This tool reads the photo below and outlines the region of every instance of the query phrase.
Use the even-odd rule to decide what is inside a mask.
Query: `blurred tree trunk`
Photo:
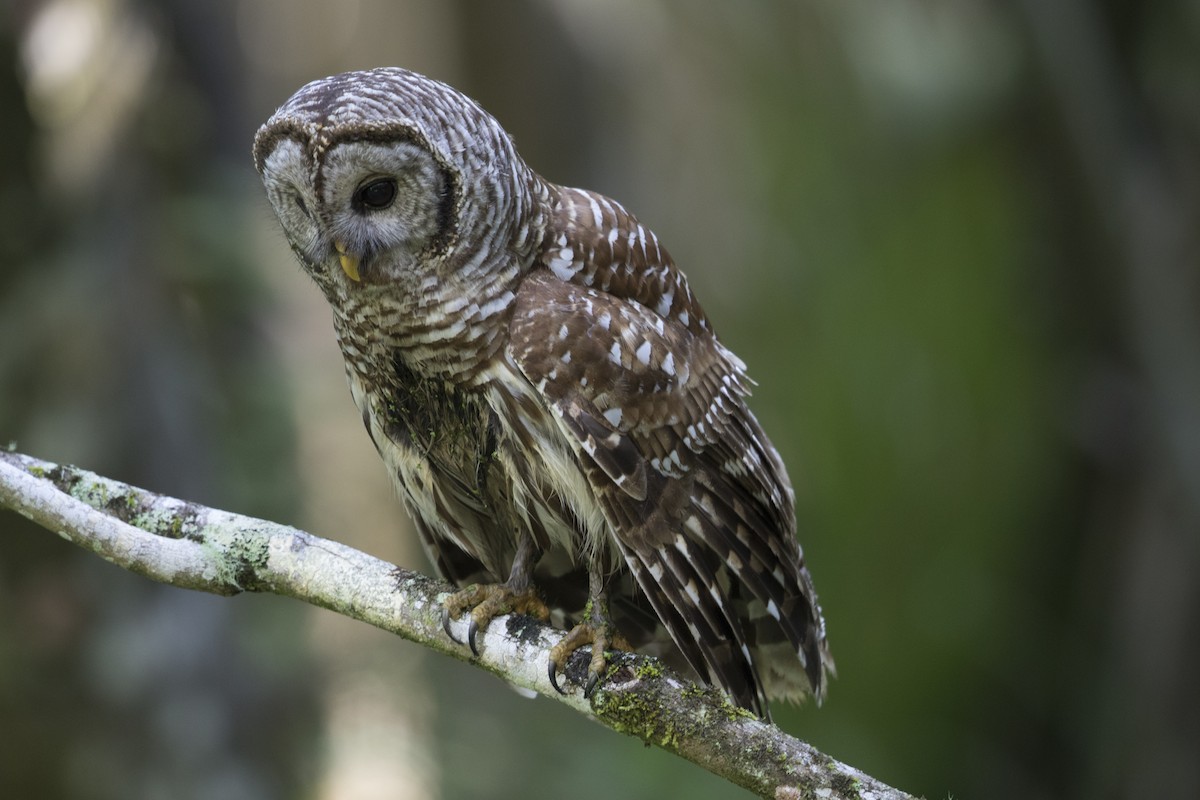
[[[22,98],[5,105],[6,165],[36,165],[19,198],[5,181],[5,205],[33,219],[17,238],[4,241],[6,270],[0,292],[4,336],[0,428],[26,445],[170,491],[221,501],[257,513],[278,513],[294,498],[285,392],[264,392],[277,375],[257,326],[257,285],[240,244],[246,232],[241,185],[229,179],[232,162],[244,170],[248,124],[237,55],[213,44],[232,27],[233,2],[207,3],[201,20],[187,3],[118,3],[26,4],[23,20],[8,14],[3,49],[10,53],[21,36]],[[121,577],[111,569],[29,538],[6,535],[0,587],[10,648],[4,657],[38,682],[0,687],[7,738],[0,764],[0,794],[7,796],[114,798],[295,797],[302,776],[289,750],[304,744],[314,718],[304,675],[282,668],[295,660],[293,647],[264,648],[263,630],[296,628],[298,616],[260,609],[258,621],[237,620],[231,605]],[[18,59],[5,57],[3,85],[13,87]],[[7,114],[29,107],[32,120]]]
[[[1066,230],[1078,244],[1065,250],[1084,266],[1079,279],[1098,279],[1105,292],[1097,296],[1082,399],[1088,410],[1081,440],[1093,471],[1092,510],[1086,521],[1075,624],[1095,638],[1094,663],[1068,666],[1090,672],[1077,694],[1063,699],[1073,722],[1085,725],[1087,748],[1075,796],[1148,797],[1200,797],[1200,760],[1180,755],[1200,752],[1200,703],[1196,702],[1194,666],[1200,658],[1200,417],[1200,174],[1196,148],[1195,83],[1183,96],[1174,76],[1197,73],[1194,7],[1191,38],[1171,34],[1171,27],[1188,25],[1183,7],[1148,4],[1024,0],[1020,5],[1056,124],[1048,150],[1061,152],[1045,182],[1063,207],[1076,209]]]

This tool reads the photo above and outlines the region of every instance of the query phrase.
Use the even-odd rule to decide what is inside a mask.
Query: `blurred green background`
[[[525,158],[548,178],[615,196],[658,233],[690,278],[719,331],[760,383],[752,402],[797,482],[801,538],[823,602],[839,673],[825,707],[777,710],[784,728],[886,782],[931,798],[1197,798],[1200,790],[1200,256],[1200,3],[1121,0],[924,0],[707,3],[658,0],[549,0],[501,3],[279,0],[7,0],[0,24],[0,441],[166,493],[298,525],[412,567],[427,569],[349,399],[324,302],[291,260],[248,157],[255,128],[301,84],[331,72],[401,64],[449,82],[482,102],[514,135]],[[671,756],[608,732],[545,700],[525,701],[492,677],[330,614],[267,596],[222,599],[161,587],[112,567],[7,512],[0,514],[0,796],[10,798],[692,798],[748,796]]]

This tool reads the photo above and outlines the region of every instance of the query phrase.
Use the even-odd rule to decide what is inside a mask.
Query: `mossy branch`
[[[15,453],[0,451],[0,504],[123,568],[170,585],[228,596],[250,590],[292,597],[368,623],[445,654],[475,664],[516,685],[564,703],[610,727],[681,756],[766,798],[910,798],[729,704],[722,694],[682,679],[648,656],[612,653],[609,674],[590,700],[584,698],[579,682],[586,672],[587,653],[576,653],[567,670],[567,695],[560,695],[550,686],[545,670],[549,649],[563,637],[562,632],[523,616],[498,617],[480,638],[480,658],[446,636],[441,624],[441,606],[452,586],[392,565],[354,549],[287,526],[217,510],[143,490],[73,467],[53,464]],[[453,624],[459,639],[466,636],[466,621]]]

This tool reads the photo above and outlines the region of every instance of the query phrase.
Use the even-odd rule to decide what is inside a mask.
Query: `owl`
[[[744,363],[721,343],[685,277],[654,234],[620,204],[598,193],[551,184],[526,165],[502,126],[477,103],[447,85],[404,69],[384,68],[336,75],[301,87],[257,132],[254,161],[292,251],[329,302],[353,401],[438,573],[462,589],[446,601],[446,619],[470,615],[469,645],[493,617],[516,612],[560,620],[570,633],[550,652],[547,673],[554,687],[573,650],[592,645],[585,690],[589,695],[606,669],[605,650],[616,646],[654,654],[727,693],[735,704],[767,718],[769,698],[823,697],[833,667],[816,593],[795,535],[794,496],[784,465],[746,404],[751,385]]]

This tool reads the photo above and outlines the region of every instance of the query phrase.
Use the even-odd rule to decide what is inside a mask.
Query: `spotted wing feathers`
[[[823,695],[828,658],[819,607],[794,534],[793,498],[784,467],[745,403],[750,387],[741,361],[717,341],[684,279],[651,234],[611,201],[573,191],[561,199],[560,230],[549,235],[542,266],[529,273],[519,291],[510,330],[509,357],[546,400],[568,438],[575,442],[580,463],[637,584],[685,658],[701,676],[725,688],[739,704],[765,715],[768,696]],[[615,232],[591,225],[597,220],[622,226]]]

